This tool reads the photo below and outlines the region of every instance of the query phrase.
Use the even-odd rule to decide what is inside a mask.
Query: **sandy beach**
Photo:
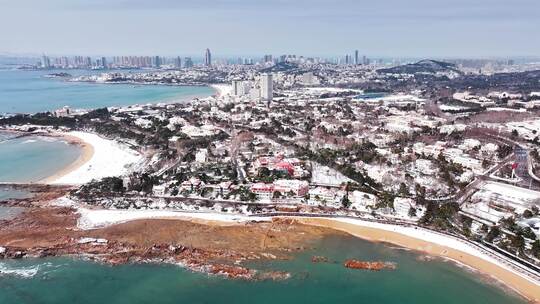
[[[142,156],[137,152],[115,141],[106,139],[92,133],[74,131],[66,133],[60,133],[57,135],[65,138],[68,142],[79,145],[82,149],[82,152],[78,159],[60,171],[39,182],[50,184],[56,184],[77,185],[89,182],[94,179],[99,179],[104,177],[125,175],[129,170],[129,167],[135,164],[142,159]]]
[[[540,303],[540,285],[531,279],[517,273],[509,267],[500,263],[500,261],[465,243],[453,238],[410,227],[401,227],[392,225],[366,222],[360,220],[348,219],[299,218],[295,217],[290,219],[297,220],[304,224],[328,228],[348,233],[354,236],[371,241],[389,243],[428,254],[429,255],[449,259],[472,268],[485,275],[496,280],[535,303]],[[78,229],[93,229],[133,221],[147,219],[167,219],[186,220],[213,225],[230,225],[246,223],[251,220],[264,221],[269,218],[250,217],[241,215],[212,213],[195,213],[167,211],[150,211],[91,210],[79,208],[80,217],[78,221]]]
[[[39,181],[38,183],[48,184],[60,179],[71,172],[76,170],[91,160],[94,154],[94,147],[77,137],[64,134],[60,136],[71,144],[78,145],[81,149],[81,153],[77,159],[72,163],[62,169],[53,175]]]
[[[350,220],[340,220],[316,218],[302,218],[300,221],[305,224],[313,225],[323,227],[330,228],[348,233],[357,237],[371,241],[389,243],[426,253],[433,256],[440,257],[452,260],[470,267],[501,282],[505,285],[523,296],[534,303],[540,303],[540,285],[518,274],[483,254],[479,251],[475,252],[472,247],[470,248],[454,246],[449,242],[447,246],[441,245],[448,241],[443,239],[438,242],[435,238],[431,241],[427,241],[418,237],[414,237],[410,235],[400,227],[393,227],[394,231],[360,225],[360,221]]]
[[[337,219],[293,217],[273,218],[209,212],[181,212],[169,210],[111,210],[80,206],[70,199],[65,197],[52,201],[50,208],[38,208],[13,224],[19,224],[20,228],[0,233],[0,244],[27,248],[30,252],[58,246],[70,249],[66,252],[58,251],[58,255],[83,251],[76,245],[65,247],[65,241],[80,237],[102,238],[121,243],[127,242],[133,246],[140,247],[137,255],[141,255],[150,244],[172,243],[193,243],[199,247],[214,250],[228,250],[232,247],[238,249],[238,242],[243,242],[252,250],[253,243],[248,244],[246,238],[256,238],[263,251],[268,245],[257,236],[252,235],[253,231],[261,231],[261,237],[277,222],[282,223],[289,229],[276,229],[272,238],[278,247],[288,246],[288,240],[295,235],[289,232],[290,227],[311,227],[318,230],[302,229],[306,231],[311,231],[309,235],[296,235],[298,239],[293,248],[300,246],[300,240],[314,239],[324,231],[328,233],[346,233],[369,241],[393,244],[432,256],[447,259],[475,270],[489,281],[514,291],[533,303],[540,303],[540,285],[532,278],[519,273],[495,258],[459,239],[418,228],[368,222],[357,219]],[[119,243],[108,252],[113,263],[124,263],[114,253],[121,249]],[[41,228],[37,231],[25,228],[28,223],[35,225],[40,221]],[[226,233],[216,239],[215,231]],[[48,213],[56,214],[52,218]]]

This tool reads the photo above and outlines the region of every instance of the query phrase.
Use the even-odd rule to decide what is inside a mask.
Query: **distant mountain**
[[[402,74],[413,74],[422,73],[435,74],[439,73],[446,74],[448,73],[461,75],[464,73],[457,69],[455,64],[440,61],[432,60],[421,60],[421,61],[411,64],[402,65],[390,68],[380,69],[376,71],[379,73]]]

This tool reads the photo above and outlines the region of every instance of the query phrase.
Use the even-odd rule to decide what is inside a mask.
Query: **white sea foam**
[[[22,144],[26,144],[38,142],[37,141],[36,139],[28,139],[30,140],[26,140],[21,143]]]
[[[38,137],[39,140],[46,142],[55,142],[59,141],[59,139],[54,137],[42,136]]]
[[[13,276],[23,278],[32,278],[38,275],[46,275],[57,270],[58,269],[65,266],[65,264],[54,264],[50,262],[31,264],[33,265],[17,265],[17,262],[9,261],[11,262],[0,263],[0,278],[4,276]]]
[[[35,276],[38,272],[42,266],[43,265],[36,265],[25,267],[18,267],[9,265],[2,263],[0,263],[0,277],[5,276],[15,276],[25,278],[31,278]]]

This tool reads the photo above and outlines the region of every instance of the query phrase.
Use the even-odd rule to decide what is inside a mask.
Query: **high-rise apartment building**
[[[207,48],[205,54],[205,60],[204,62],[205,66],[210,66],[212,65],[212,61],[210,49]]]
[[[260,76],[260,83],[261,99],[268,102],[272,101],[273,97],[273,81],[272,74],[266,73],[265,73]]]

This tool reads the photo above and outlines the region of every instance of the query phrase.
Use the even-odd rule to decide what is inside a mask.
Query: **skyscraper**
[[[354,64],[357,65],[361,64],[360,63],[359,60],[359,51],[357,50],[355,50]]]
[[[180,56],[176,57],[175,62],[175,67],[177,68],[181,68],[182,61],[180,57],[178,57]]]
[[[108,68],[108,66],[107,62],[106,57],[102,57],[101,62],[103,68],[106,69]]]
[[[273,56],[271,55],[264,55],[263,61],[266,63],[272,62],[273,60]]]
[[[87,68],[91,68],[92,64],[92,59],[90,57],[86,57],[85,62],[85,67]]]
[[[155,56],[154,59],[154,67],[159,68],[161,65],[161,58],[159,56]]]
[[[261,75],[260,82],[260,90],[261,94],[260,95],[262,100],[266,101],[271,102],[273,98],[273,81],[272,74],[266,73],[265,73]]]
[[[205,66],[211,66],[212,64],[211,53],[209,49],[207,47],[205,54],[205,60],[204,62]]]
[[[240,80],[235,80],[237,79],[233,80],[232,81],[232,92],[234,96],[238,96],[242,95],[241,92],[242,92],[241,88],[242,84],[242,81]]]
[[[50,60],[48,56],[44,55],[42,57],[41,63],[41,67],[45,69],[49,69],[51,67],[50,64]]]
[[[189,68],[193,67],[193,63],[191,57],[185,57],[184,60],[184,68]]]

